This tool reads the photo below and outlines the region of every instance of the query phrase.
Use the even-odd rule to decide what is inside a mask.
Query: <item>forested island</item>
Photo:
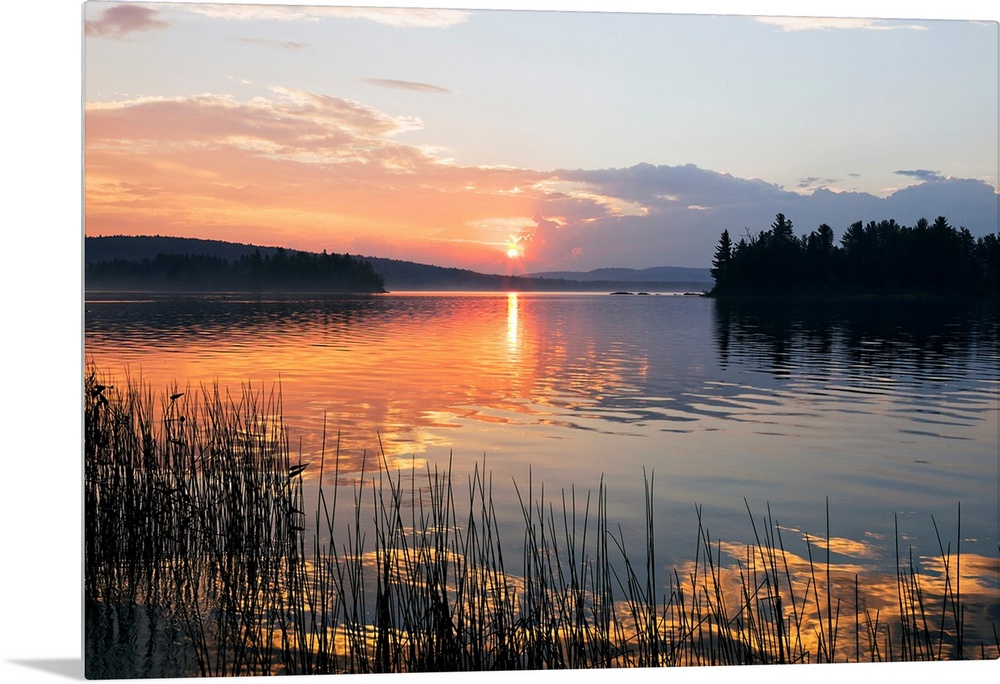
[[[1000,241],[995,233],[976,238],[965,228],[955,228],[942,216],[931,223],[922,218],[913,226],[902,226],[892,219],[851,224],[837,245],[832,227],[824,223],[808,234],[796,238],[791,221],[780,212],[769,229],[753,235],[748,232],[735,243],[727,230],[723,230],[710,268],[715,285],[708,295],[719,297],[759,296],[874,295],[916,295],[921,296],[996,297],[1000,288]]]
[[[86,263],[85,281],[87,290],[229,291],[272,291],[381,293],[385,291],[383,278],[369,262],[346,254],[310,253],[277,248],[270,253],[263,253],[258,249],[233,259],[212,255],[158,253],[154,258],[116,258]]]

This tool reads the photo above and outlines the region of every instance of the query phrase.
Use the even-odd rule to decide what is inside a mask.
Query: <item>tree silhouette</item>
[[[123,289],[177,291],[235,291],[366,292],[384,292],[384,279],[368,262],[345,255],[299,252],[278,248],[272,256],[264,256],[258,249],[233,261],[215,256],[172,254],[157,254],[156,258],[137,260],[116,259],[88,264],[85,273],[86,286],[91,289]]]
[[[720,238],[719,244],[712,262],[712,267],[710,273],[717,283],[726,281],[728,268],[732,259],[732,253],[733,245],[728,230],[724,230]]]
[[[955,228],[941,215],[932,224],[922,218],[912,227],[902,226],[893,219],[853,223],[847,227],[837,247],[832,227],[824,223],[809,234],[796,239],[791,221],[779,212],[769,229],[747,237],[732,248],[728,230],[724,230],[713,260],[714,295],[857,294],[861,293],[966,296],[997,296],[1000,270],[1000,240],[992,234],[977,239],[965,227]]]

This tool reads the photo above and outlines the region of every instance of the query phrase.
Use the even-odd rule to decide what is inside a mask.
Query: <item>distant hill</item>
[[[579,291],[608,292],[622,290],[639,290],[653,292],[677,292],[691,290],[703,291],[712,279],[701,276],[702,269],[673,268],[636,270],[630,269],[602,269],[588,273],[565,272],[566,276],[549,275],[511,276],[479,273],[469,270],[436,266],[386,258],[354,255],[355,259],[368,262],[384,280],[385,288],[390,291],[463,291]],[[85,266],[116,260],[140,261],[144,259],[154,259],[159,255],[203,256],[235,261],[258,252],[264,257],[273,258],[281,248],[203,239],[154,236],[85,237],[84,252]],[[651,277],[657,275],[677,276],[666,280]],[[602,279],[596,275],[602,273],[608,277]],[[286,250],[290,254],[295,254],[295,250]],[[626,276],[618,279],[615,274]]]
[[[505,290],[558,292],[569,291],[605,292],[626,289],[664,292],[707,289],[711,279],[702,280],[680,279],[674,281],[597,279],[582,280],[573,278],[571,273],[564,277],[533,274],[522,276],[513,276],[485,274],[463,269],[441,267],[377,257],[360,257],[372,264],[376,271],[384,277],[388,290],[430,290],[453,291],[474,290],[497,291]]]
[[[565,279],[583,282],[604,281],[611,281],[623,283],[648,282],[671,282],[704,283],[709,284],[713,282],[709,268],[697,268],[664,266],[643,269],[621,268],[601,268],[585,272],[563,271],[535,272],[527,275],[535,277]]]

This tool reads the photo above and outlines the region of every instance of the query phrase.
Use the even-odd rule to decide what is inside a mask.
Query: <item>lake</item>
[[[641,548],[643,541],[644,483],[652,481],[658,560],[663,570],[690,562],[698,544],[698,515],[721,550],[752,542],[765,516],[779,523],[785,548],[803,558],[820,550],[846,571],[894,585],[897,554],[920,560],[932,575],[960,543],[962,596],[979,605],[979,617],[1000,620],[998,542],[1000,523],[1000,328],[995,304],[947,301],[721,302],[699,296],[490,293],[397,293],[373,296],[87,295],[85,306],[85,360],[122,385],[129,377],[165,394],[217,385],[237,394],[247,384],[265,394],[280,390],[282,414],[293,452],[314,463],[322,450],[339,452],[341,474],[356,475],[380,453],[403,473],[449,468],[460,485],[476,467],[491,472],[499,519],[514,526],[522,518],[517,493],[561,505],[563,491],[580,501],[603,484],[608,493],[607,517]],[[516,549],[520,531],[507,542]]]

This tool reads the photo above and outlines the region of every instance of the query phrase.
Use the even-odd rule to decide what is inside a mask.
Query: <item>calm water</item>
[[[165,392],[218,384],[238,394],[244,383],[267,392],[280,385],[285,426],[306,461],[319,457],[325,420],[328,444],[340,437],[341,469],[359,471],[363,454],[385,453],[398,468],[451,467],[460,484],[477,463],[493,473],[495,495],[511,521],[519,518],[513,482],[558,504],[560,492],[574,486],[580,501],[603,480],[610,491],[608,515],[628,532],[641,524],[644,472],[653,477],[662,563],[678,563],[693,556],[699,505],[714,540],[752,541],[747,505],[758,520],[769,511],[782,526],[785,544],[803,554],[805,534],[825,536],[827,501],[834,563],[887,570],[895,567],[894,519],[899,521],[899,538],[932,564],[940,553],[933,525],[936,521],[944,544],[955,544],[960,505],[963,593],[985,592],[988,609],[997,611],[1000,444],[998,319],[995,306],[916,302],[884,302],[769,306],[719,303],[690,295],[400,294],[367,297],[307,298],[184,297],[166,298],[87,297],[85,358],[123,384],[126,375]]]

